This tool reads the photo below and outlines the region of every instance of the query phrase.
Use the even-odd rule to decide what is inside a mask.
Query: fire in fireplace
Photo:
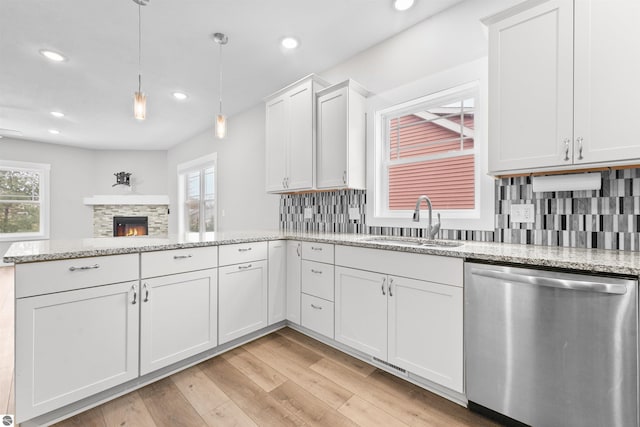
[[[113,236],[117,237],[122,236],[137,236],[148,235],[148,217],[139,217],[117,216],[113,216]]]

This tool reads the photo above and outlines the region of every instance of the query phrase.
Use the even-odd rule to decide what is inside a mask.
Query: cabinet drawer
[[[222,266],[249,262],[254,261],[267,259],[268,247],[268,242],[253,242],[249,243],[225,245],[219,247],[219,264]]]
[[[205,269],[214,268],[217,266],[217,259],[218,247],[201,247],[199,248],[181,249],[141,253],[141,277],[145,278],[161,276]]]
[[[333,339],[334,337],[334,303],[309,295],[303,293],[301,301],[301,324],[305,327]]]
[[[311,295],[331,301],[334,301],[334,266],[332,265],[304,260],[302,262],[302,292]]]
[[[334,263],[334,244],[319,243],[307,242],[302,242],[302,259],[332,264]]]
[[[120,255],[93,257],[54,261],[16,264],[16,298],[20,298],[32,296],[72,290],[139,279],[139,254],[125,254]]]

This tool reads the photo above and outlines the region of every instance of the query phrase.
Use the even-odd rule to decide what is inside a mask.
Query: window
[[[50,165],[0,160],[0,241],[11,241],[37,239],[45,239],[49,237],[49,203],[48,186]]]
[[[217,227],[217,201],[216,188],[217,184],[216,175],[216,153],[178,166],[179,212],[179,226],[180,234],[188,240],[197,240],[202,238],[211,237],[211,233],[215,232]]]
[[[387,101],[375,111],[373,128],[374,146],[370,151],[368,184],[370,199],[367,205],[367,224],[372,226],[425,227],[425,223],[417,224],[412,221],[412,214],[419,196],[426,195],[430,198],[434,212],[442,214],[442,228],[453,229],[493,230],[493,182],[486,174],[486,139],[484,135],[486,81],[478,64],[471,63],[464,72],[457,71],[449,78],[446,73],[430,79],[416,83],[410,88],[403,87],[400,94],[417,93],[429,93],[417,99],[393,101]],[[393,95],[382,94],[381,99],[394,99]],[[462,77],[467,83],[458,83]],[[421,209],[428,209],[424,203]]]

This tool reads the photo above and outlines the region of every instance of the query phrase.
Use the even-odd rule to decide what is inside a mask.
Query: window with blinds
[[[421,195],[427,195],[431,199],[434,210],[458,211],[476,209],[476,150],[474,138],[475,97],[473,92],[448,90],[445,96],[429,96],[415,102],[410,107],[387,112],[384,117],[383,138],[384,143],[382,167],[386,191],[386,208],[389,212],[413,210],[417,199]]]

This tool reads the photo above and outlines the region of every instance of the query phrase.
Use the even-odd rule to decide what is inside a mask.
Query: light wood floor
[[[289,328],[277,332],[66,420],[55,426],[109,427],[114,426],[154,427],[201,426],[331,426],[494,426],[497,425],[455,404],[338,351]],[[0,297],[2,336],[0,379],[0,410],[7,408],[7,413],[13,413],[12,386],[13,366],[7,367],[5,361],[13,359],[12,337],[13,323],[12,304],[13,294],[8,295],[6,283],[12,280],[12,273],[0,270]]]

